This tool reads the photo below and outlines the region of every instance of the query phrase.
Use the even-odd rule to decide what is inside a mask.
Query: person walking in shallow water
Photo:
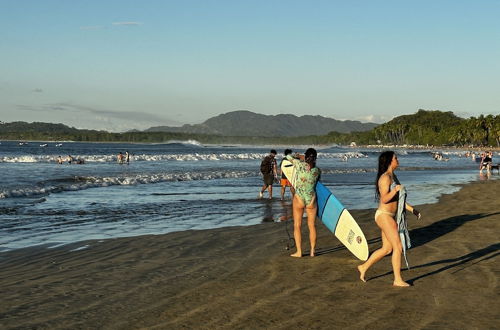
[[[294,158],[290,154],[285,157],[294,164],[297,174],[295,193],[293,199],[294,238],[297,250],[291,257],[302,257],[301,232],[302,221],[304,210],[306,211],[309,232],[310,246],[310,256],[315,257],[316,235],[315,221],[317,212],[317,206],[315,188],[321,172],[316,166],[317,153],[315,149],[309,148],[304,155],[298,155],[299,159]]]
[[[263,176],[264,183],[259,193],[259,198],[263,198],[263,192],[267,189],[269,193],[269,199],[272,199],[272,193],[274,180],[277,178],[277,166],[275,157],[277,153],[276,150],[272,149],[269,154],[263,159],[261,163],[260,170]]]
[[[282,159],[279,165],[279,169],[281,173],[281,200],[283,201],[285,198],[285,193],[286,187],[289,187],[290,192],[293,198],[294,193],[295,195],[295,190],[290,182],[285,175],[281,170],[281,167],[283,162],[286,158],[286,156],[292,153],[292,149],[285,149],[284,154],[285,157]]]
[[[382,247],[377,250],[370,256],[366,262],[358,266],[361,281],[366,282],[365,275],[369,268],[384,257],[392,252],[392,265],[394,276],[393,286],[408,287],[410,285],[402,279],[401,272],[402,243],[398,231],[398,226],[395,219],[398,206],[399,193],[401,186],[394,172],[399,165],[397,157],[393,151],[384,151],[379,157],[377,178],[375,184],[375,196],[379,201],[379,205],[375,215],[375,222],[381,230],[382,242]],[[420,218],[420,213],[406,202],[405,208]]]

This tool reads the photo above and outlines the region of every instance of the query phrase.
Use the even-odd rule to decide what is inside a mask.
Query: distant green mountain
[[[374,123],[362,123],[358,121],[342,121],[327,117],[307,115],[298,117],[290,114],[270,115],[259,114],[248,111],[234,111],[210,118],[201,124],[191,125],[185,125],[181,127],[175,127],[161,126],[148,128],[145,132],[178,132],[200,134],[210,134],[226,136],[257,136],[280,137],[288,137],[312,135],[323,135],[333,131],[341,133],[347,133],[355,131],[369,131],[378,125]]]
[[[5,134],[6,133],[15,133],[19,132],[32,133],[39,133],[43,132],[47,133],[50,132],[56,134],[73,134],[79,132],[81,130],[61,124],[46,123],[42,122],[36,122],[30,123],[19,121],[14,122],[9,123],[3,122],[0,125],[0,132]]]
[[[358,145],[385,143],[395,144],[446,145],[466,146],[471,145],[495,146],[500,147],[500,115],[482,115],[465,119],[456,116],[451,112],[420,110],[416,114],[398,116],[388,122],[369,130],[343,133],[334,130],[331,125],[326,125],[329,133],[321,133],[321,129],[325,129],[321,122],[330,122],[335,120],[319,116],[306,116],[298,117],[291,115],[265,116],[246,112],[237,112],[214,117],[199,125],[192,125],[207,129],[201,133],[167,132],[144,132],[134,131],[122,133],[114,133],[92,130],[81,130],[61,124],[16,122],[8,123],[0,121],[0,139],[12,140],[83,141],[132,142],[160,143],[175,140],[186,140],[191,139],[208,144],[234,143],[254,145],[267,144],[286,145],[307,144],[311,145],[326,144],[349,144],[355,141]],[[299,131],[302,136],[276,136],[276,132]],[[238,119],[244,123],[249,125],[238,124]],[[309,130],[303,130],[302,123]],[[255,128],[255,124],[263,127]],[[254,126],[255,132],[249,128]],[[223,128],[226,133],[222,135]]]

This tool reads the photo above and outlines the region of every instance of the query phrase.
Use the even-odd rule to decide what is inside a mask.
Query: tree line
[[[160,143],[175,140],[195,140],[207,144],[287,144],[291,145],[304,144],[349,144],[353,142],[361,145],[374,144],[411,144],[415,145],[494,146],[500,147],[500,115],[483,115],[466,119],[455,116],[452,112],[445,112],[437,110],[431,111],[420,109],[416,114],[398,116],[386,123],[380,125],[369,131],[345,133],[331,132],[325,135],[314,135],[297,137],[227,136],[204,134],[161,132],[145,132],[135,131],[120,133],[115,133],[103,131],[78,129],[61,124],[13,122],[9,123],[0,122],[0,139],[7,140],[71,141],[92,142],[127,142]]]

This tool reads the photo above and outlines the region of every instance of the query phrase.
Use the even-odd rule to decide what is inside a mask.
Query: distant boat
[[[46,143],[42,144],[40,144],[40,147],[46,147],[49,145]]]
[[[62,145],[62,143],[59,143],[54,146],[58,147],[61,147]]]
[[[28,145],[28,143],[26,142],[19,142],[19,146]]]

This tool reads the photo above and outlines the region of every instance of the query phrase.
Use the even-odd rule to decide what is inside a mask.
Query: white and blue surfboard
[[[364,261],[368,259],[369,251],[366,239],[361,229],[347,209],[342,204],[331,192],[329,189],[320,182],[318,182],[316,186],[316,194],[318,210],[317,213],[318,216],[329,230],[341,241],[344,246],[358,258]]]

